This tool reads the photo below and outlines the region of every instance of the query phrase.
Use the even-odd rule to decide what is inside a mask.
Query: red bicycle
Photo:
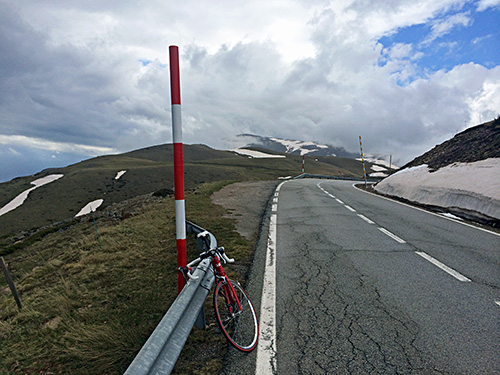
[[[256,313],[252,303],[248,295],[240,284],[228,278],[221,264],[221,260],[225,263],[234,263],[234,259],[228,258],[223,247],[217,247],[211,248],[210,244],[209,233],[205,231],[197,235],[203,240],[207,250],[201,253],[199,257],[191,262],[185,267],[178,268],[186,277],[193,278],[192,273],[192,269],[202,260],[210,257],[212,266],[216,280],[216,286],[214,292],[214,309],[218,324],[222,332],[231,344],[239,350],[245,352],[250,352],[257,346],[258,338],[258,321]]]

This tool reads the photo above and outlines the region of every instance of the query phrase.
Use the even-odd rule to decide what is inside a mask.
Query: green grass
[[[122,374],[175,299],[177,290],[174,202],[172,198],[158,198],[135,208],[135,214],[128,219],[119,221],[100,217],[97,221],[102,247],[98,243],[92,221],[88,218],[58,232],[49,233],[16,250],[5,257],[23,302],[23,309],[19,311],[2,275],[0,279],[0,368],[4,374]],[[186,217],[212,232],[217,238],[219,243],[229,249],[229,254],[238,260],[238,266],[228,269],[230,275],[243,280],[252,259],[253,245],[237,234],[233,221],[223,217],[225,210],[211,203],[210,195],[229,182],[206,184],[186,195]],[[221,359],[226,343],[212,323],[207,331],[195,330],[192,334],[176,369],[177,374],[215,373],[222,367]],[[188,258],[193,259],[197,254],[194,239],[188,241]],[[209,323],[216,322],[209,316]]]

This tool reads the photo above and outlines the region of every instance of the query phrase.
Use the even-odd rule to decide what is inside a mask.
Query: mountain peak
[[[346,151],[343,147],[337,147],[312,141],[304,141],[274,137],[270,137],[251,134],[239,134],[237,137],[245,140],[248,144],[244,147],[254,147],[265,148],[270,150],[289,154],[315,156],[335,156],[351,158],[355,158],[359,155]]]

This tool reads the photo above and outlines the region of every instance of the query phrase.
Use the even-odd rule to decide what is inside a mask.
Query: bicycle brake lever
[[[192,272],[191,274],[192,268],[190,267],[185,266],[187,267],[178,267],[178,271],[182,273],[186,280],[186,282],[188,278],[191,279],[195,280],[199,278],[199,276],[193,276]]]

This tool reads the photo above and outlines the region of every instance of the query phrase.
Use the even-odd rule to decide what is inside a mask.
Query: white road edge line
[[[276,270],[276,232],[277,214],[272,214],[270,218],[270,222],[268,242],[261,303],[259,341],[257,349],[256,370],[256,375],[269,375],[274,374],[277,369],[276,364]]]
[[[424,252],[416,251],[415,253],[420,256],[427,260],[433,264],[449,274],[458,280],[464,282],[471,282],[471,280],[458,272],[447,266],[431,256]]]
[[[383,233],[390,237],[396,241],[402,244],[406,243],[406,241],[397,236],[386,229],[382,227],[377,228]]]
[[[375,224],[375,222],[374,222],[365,216],[361,214],[358,214],[358,216],[369,224]]]
[[[500,237],[500,233],[497,233],[484,228],[469,224],[459,220],[440,215],[436,213],[417,207],[386,197],[370,192],[360,189],[355,186],[357,184],[351,184],[354,188],[365,193],[400,204],[432,215],[461,224],[469,227],[489,233]]]
[[[275,192],[278,193],[280,190],[282,186],[285,182],[281,182],[277,187]]]

